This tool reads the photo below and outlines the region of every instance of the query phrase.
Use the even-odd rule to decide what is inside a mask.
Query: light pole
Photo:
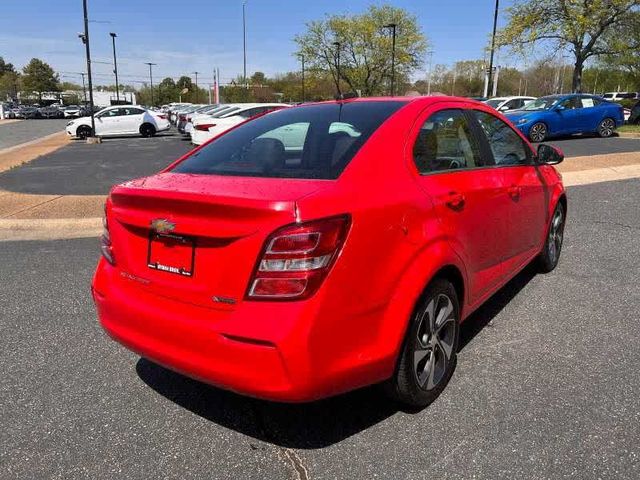
[[[151,106],[154,106],[154,100],[153,85],[152,70],[152,66],[157,65],[157,64],[150,62],[145,62],[149,67],[150,82],[151,98]]]
[[[301,79],[302,85],[301,83],[302,89],[302,102],[305,102],[305,58],[303,54],[300,55],[301,63]]]
[[[92,131],[91,136],[95,136],[95,129],[94,108],[92,86],[91,61],[90,50],[88,20],[88,13],[87,0],[83,0],[84,28],[84,34],[79,34],[79,36],[85,45],[87,70],[89,89],[90,114]]]
[[[198,74],[201,73],[196,71],[192,73],[195,75],[195,85],[196,85],[195,89],[196,97],[196,102],[194,103],[198,103],[199,96],[198,79]]]
[[[85,73],[80,73],[80,74],[82,78],[83,94],[83,105],[87,106],[86,105],[86,96],[85,77]]]
[[[495,41],[497,26],[497,21],[499,9],[499,0],[496,0],[495,6],[492,38],[489,68],[488,87],[487,89],[490,93],[492,90],[493,74],[493,68],[495,45]]]
[[[394,96],[395,92],[395,58],[396,36],[396,32],[397,24],[393,23],[390,23],[382,27],[385,28],[391,29],[392,33],[392,54],[391,61],[392,59],[391,74],[391,96]]]
[[[432,72],[432,68],[433,50],[431,50],[427,52],[429,56],[429,62],[428,83],[428,88],[427,95],[431,95],[431,88]]]
[[[119,104],[119,87],[118,83],[117,62],[116,53],[115,38],[117,37],[116,33],[111,32],[110,35],[112,37],[113,51],[114,65],[114,69],[116,88],[116,99],[118,106]]]
[[[246,13],[245,9],[246,5],[246,0],[243,0],[242,9],[243,33],[243,79],[245,87],[247,87],[247,69],[246,64],[247,66],[246,55]]]
[[[340,69],[340,53],[341,43],[337,41],[336,41],[332,43],[336,48],[336,83],[338,95],[340,98],[342,94],[340,86],[340,78],[341,74]]]

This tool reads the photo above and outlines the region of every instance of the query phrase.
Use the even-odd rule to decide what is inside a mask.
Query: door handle
[[[456,192],[450,192],[447,196],[447,198],[445,202],[447,206],[453,209],[460,209],[464,206],[465,202],[465,197],[463,194]]]
[[[507,190],[510,197],[515,198],[519,197],[521,192],[521,187],[517,186],[513,185],[515,186],[510,186]]]

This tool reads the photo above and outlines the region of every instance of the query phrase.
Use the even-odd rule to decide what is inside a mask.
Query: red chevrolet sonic
[[[542,143],[537,150],[499,113],[473,100],[451,97],[355,99],[305,105],[269,113],[238,126],[188,154],[158,174],[115,186],[107,199],[101,255],[92,289],[100,320],[109,335],[136,353],[191,377],[250,396],[288,402],[310,401],[383,381],[391,395],[408,405],[423,406],[433,401],[445,387],[455,369],[460,323],[525,266],[534,260],[548,273],[558,264],[568,203],[560,176],[552,165],[564,159],[561,151]]]

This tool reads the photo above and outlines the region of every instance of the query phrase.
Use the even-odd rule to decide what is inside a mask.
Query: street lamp
[[[116,88],[116,99],[118,106],[119,104],[119,88],[118,81],[117,64],[116,53],[115,38],[117,37],[116,33],[111,32],[110,35],[112,38],[113,47],[114,69]]]
[[[247,69],[246,64],[247,66],[246,53],[246,14],[245,10],[246,4],[246,0],[243,0],[242,9],[243,33],[243,79],[245,87],[247,87]]]
[[[157,65],[157,64],[150,62],[145,62],[149,67],[150,82],[151,96],[151,106],[154,106],[154,100],[153,87],[152,70],[152,66]]]
[[[487,87],[487,91],[490,92],[492,91],[493,74],[493,68],[495,45],[495,41],[497,26],[497,21],[499,9],[499,0],[496,0],[495,6],[492,39],[490,56],[490,60]]]
[[[196,102],[194,103],[198,103],[199,97],[198,78],[198,74],[201,73],[196,71],[192,73],[195,75],[195,82],[196,88],[195,87],[196,98]]]
[[[396,32],[397,24],[393,23],[388,24],[383,26],[383,28],[391,29],[392,33],[392,53],[391,82],[391,96],[395,95],[395,58],[396,36]]]
[[[336,48],[336,79],[337,77],[336,83],[338,95],[340,98],[342,94],[340,87],[340,79],[341,75],[340,68],[340,54],[341,42],[336,41],[332,43]]]
[[[303,54],[300,54],[301,66],[301,79],[302,85],[301,83],[302,89],[302,102],[305,102],[305,58]]]
[[[88,13],[87,0],[83,0],[84,28],[84,33],[78,35],[84,44],[85,45],[87,69],[89,91],[89,95],[91,124],[92,131],[91,136],[95,136],[95,129],[94,108],[92,86],[91,61],[90,50],[88,20]]]

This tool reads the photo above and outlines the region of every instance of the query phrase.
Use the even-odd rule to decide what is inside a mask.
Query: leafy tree
[[[0,77],[2,76],[6,73],[15,73],[15,69],[13,65],[10,63],[6,63],[3,57],[0,56]]]
[[[360,91],[365,96],[381,94],[389,90],[388,86],[391,75],[392,37],[383,26],[392,23],[397,24],[396,35],[395,66],[397,78],[408,76],[422,64],[422,58],[427,46],[426,40],[418,25],[416,17],[404,10],[387,5],[371,6],[366,12],[360,15],[331,15],[322,20],[307,23],[307,32],[294,38],[298,48],[297,56],[303,55],[310,71],[330,72],[338,91],[341,91],[341,82],[346,83],[351,91]]]
[[[37,58],[33,58],[23,70],[23,87],[29,92],[33,92],[37,93],[39,101],[42,101],[42,92],[48,92],[59,91],[59,81],[58,76],[48,64]]]
[[[22,89],[22,78],[20,74],[14,71],[9,71],[0,76],[0,99],[2,100],[7,97],[17,99],[18,92]]]
[[[514,5],[507,9],[508,24],[498,35],[498,45],[508,46],[517,51],[524,51],[530,44],[545,43],[557,51],[569,47],[574,57],[574,68],[572,78],[572,90],[579,93],[582,88],[582,75],[585,63],[588,59],[605,55],[619,55],[639,48],[640,44],[632,45],[621,36],[625,32],[620,27],[632,18],[640,5],[640,0],[515,0]]]

